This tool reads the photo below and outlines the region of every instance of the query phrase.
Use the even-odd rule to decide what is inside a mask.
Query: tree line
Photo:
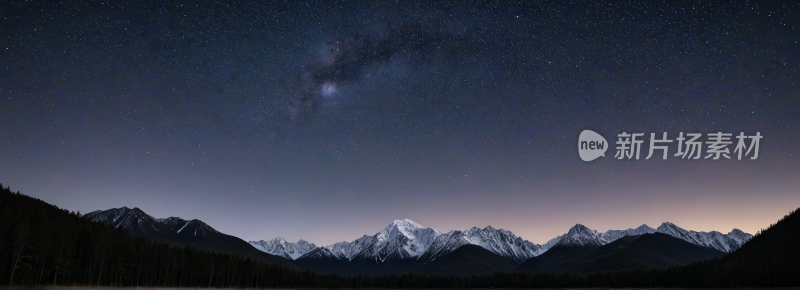
[[[344,277],[336,275],[325,275],[275,266],[253,258],[206,251],[186,246],[175,245],[134,236],[123,230],[82,218],[79,212],[71,212],[22,194],[0,184],[0,283],[7,285],[75,285],[100,286],[177,287],[287,288],[558,288],[573,287],[669,287],[694,288],[717,287],[800,287],[800,253],[795,242],[800,240],[800,218],[796,210],[757,235],[738,250],[721,258],[663,269],[643,269],[585,274],[553,273],[502,272],[484,276],[443,276],[414,274]]]

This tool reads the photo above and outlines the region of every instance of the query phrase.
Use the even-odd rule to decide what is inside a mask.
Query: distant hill
[[[527,260],[517,267],[516,270],[532,272],[552,272],[569,271],[571,265],[598,248],[594,246],[565,246],[557,245],[541,255]]]
[[[637,236],[629,236],[603,246],[571,264],[568,269],[573,272],[582,273],[628,269],[663,268],[688,264],[694,262],[714,259],[725,255],[725,253],[708,247],[698,246],[677,238],[661,233],[656,233]]]
[[[454,251],[446,255],[429,262],[428,262],[416,272],[426,274],[467,276],[470,275],[486,275],[501,271],[509,271],[514,269],[518,264],[510,259],[496,254],[480,246],[468,244],[460,247]]]
[[[88,220],[103,223],[129,232],[134,235],[146,237],[152,240],[164,241],[177,246],[187,245],[201,249],[238,255],[260,260],[273,264],[289,268],[299,269],[296,265],[281,257],[269,254],[257,249],[252,245],[237,237],[225,234],[218,231],[202,221],[196,219],[186,220],[176,217],[160,219],[154,218],[138,208],[121,207],[102,211],[96,211],[83,215]]]

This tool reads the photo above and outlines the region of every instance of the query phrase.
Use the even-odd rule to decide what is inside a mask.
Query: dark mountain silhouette
[[[629,269],[664,268],[692,263],[698,261],[709,260],[723,256],[726,253],[707,247],[698,246],[668,235],[659,233],[636,236],[628,236],[598,248],[594,251],[569,265],[568,270],[574,272],[583,273]]]
[[[156,219],[137,208],[122,207],[103,211],[96,211],[83,215],[88,220],[103,223],[127,231],[133,235],[140,236],[156,241],[164,241],[176,246],[182,246],[186,245],[205,250],[238,255],[264,261],[273,264],[295,269],[299,269],[291,262],[281,257],[262,252],[240,238],[219,232],[207,224],[197,219],[187,220],[176,217],[172,217],[164,219]]]
[[[570,266],[570,265],[599,248],[595,246],[579,246],[557,245],[537,257],[530,258],[517,267],[516,270],[532,272],[545,272],[566,271]]]
[[[419,269],[418,273],[441,275],[456,275],[460,276],[477,275],[486,275],[501,271],[509,271],[514,269],[518,265],[513,260],[500,256],[480,246],[467,244],[448,254],[427,263]]]
[[[539,256],[529,259],[519,266],[517,270],[532,272],[568,272],[585,273],[631,269],[663,268],[687,264],[693,262],[714,259],[722,256],[726,253],[711,248],[699,246],[665,234],[654,233],[635,236],[627,236],[600,247],[556,246]]]

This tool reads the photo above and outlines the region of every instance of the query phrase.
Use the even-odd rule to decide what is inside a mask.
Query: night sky
[[[507,229],[535,243],[543,243],[578,223],[601,231],[672,222],[686,229],[727,232],[736,227],[752,234],[800,206],[800,88],[797,83],[800,66],[800,7],[795,3],[706,1],[697,3],[576,1],[487,4],[402,3],[354,4],[313,1],[295,3],[184,1],[77,1],[53,4],[48,1],[5,1],[0,6],[0,182],[26,194],[80,213],[123,206],[138,207],[156,217],[199,218],[219,230],[245,239],[300,238],[322,245],[375,233],[396,219],[407,218],[442,231],[490,226]],[[720,133],[762,134],[757,160],[682,160],[678,157],[646,160],[649,134],[667,132],[672,140],[681,132]],[[613,143],[620,132],[646,133],[641,160],[614,159],[614,147],[598,160],[584,163],[577,155],[577,137],[585,128],[596,131]]]

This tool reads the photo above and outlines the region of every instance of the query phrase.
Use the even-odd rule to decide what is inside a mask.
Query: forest
[[[800,241],[800,216],[796,210],[757,234],[739,249],[721,258],[663,269],[633,270],[584,274],[552,273],[503,272],[485,276],[432,276],[409,273],[400,275],[346,277],[334,275],[323,275],[271,265],[262,260],[222,253],[216,253],[135,236],[116,228],[84,219],[79,212],[68,211],[12,190],[0,184],[0,284],[23,286],[56,285],[167,287],[293,288],[487,288],[644,287],[705,288],[738,287],[800,287],[800,252],[796,241]]]

